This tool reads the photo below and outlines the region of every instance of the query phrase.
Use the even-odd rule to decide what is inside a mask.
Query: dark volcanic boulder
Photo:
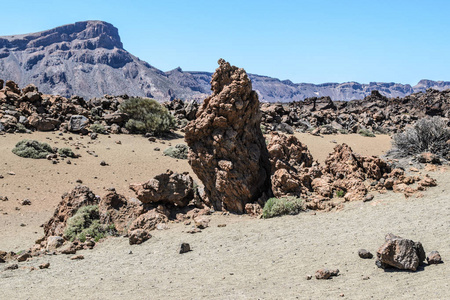
[[[79,132],[86,128],[86,127],[89,123],[89,119],[82,115],[74,115],[70,118],[68,126],[68,130],[72,132]]]
[[[377,258],[376,263],[378,267],[385,268],[389,266],[394,267],[400,269],[416,271],[418,266],[425,260],[425,253],[421,243],[399,237],[392,234],[388,234],[385,238],[386,242],[378,249],[377,254]]]
[[[218,210],[224,209],[232,212],[243,213],[246,203],[255,201],[270,189],[270,164],[264,138],[260,128],[261,115],[257,93],[252,90],[252,84],[244,70],[231,65],[220,58],[218,68],[212,77],[211,86],[213,94],[206,98],[195,119],[186,126],[185,138],[190,148],[188,157],[190,165],[204,185],[206,194],[214,206]]]

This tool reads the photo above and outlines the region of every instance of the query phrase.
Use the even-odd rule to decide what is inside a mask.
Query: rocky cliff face
[[[53,94],[59,94],[64,96],[79,95],[88,99],[106,94],[144,96],[151,97],[161,100],[168,100],[175,97],[192,98],[205,96],[186,87],[181,86],[171,81],[166,74],[133,56],[123,48],[117,28],[108,23],[100,21],[87,21],[63,26],[50,30],[31,34],[0,37],[0,78],[7,80],[12,80],[23,86],[31,83],[37,85],[42,92]]]
[[[0,37],[0,79],[16,81],[21,87],[33,83],[44,93],[67,96],[78,95],[87,99],[108,94],[116,95],[147,96],[163,101],[177,98],[202,100],[210,94],[210,85],[212,73],[204,72],[184,72],[179,68],[166,72],[162,72],[124,50],[117,28],[108,23],[100,21],[87,21],[63,26],[37,33]],[[298,101],[310,97],[319,97],[328,96],[335,100],[345,100],[362,99],[374,90],[378,90],[387,97],[404,97],[414,92],[424,91],[428,88],[442,90],[450,88],[450,82],[422,80],[415,86],[393,83],[378,83],[360,84],[355,82],[315,84],[302,83],[296,84],[288,80],[283,81],[269,77],[249,74],[254,89],[258,94],[261,102],[285,102]]]

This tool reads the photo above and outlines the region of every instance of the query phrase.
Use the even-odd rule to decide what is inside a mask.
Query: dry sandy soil
[[[448,200],[450,172],[447,167],[429,174],[438,180],[438,186],[425,192],[422,198],[406,198],[401,194],[376,194],[374,201],[347,203],[342,211],[314,214],[310,212],[266,220],[243,216],[214,214],[209,228],[194,235],[186,233],[190,226],[172,223],[167,230],[153,232],[153,238],[141,245],[129,246],[127,238],[110,238],[99,244],[93,250],[79,251],[86,259],[72,262],[67,255],[45,256],[19,264],[19,271],[3,271],[5,264],[0,265],[1,299],[124,299],[303,299],[334,299],[343,296],[347,299],[450,299],[450,263],[425,267],[417,272],[385,271],[377,268],[373,260],[361,260],[357,254],[358,249],[365,248],[374,254],[384,240],[384,235],[390,232],[423,243],[426,253],[438,249],[445,262],[450,256],[450,204]],[[0,182],[0,195],[8,196],[9,201],[0,203],[0,250],[17,251],[29,248],[42,233],[40,225],[50,218],[63,193],[72,190],[79,178],[98,195],[103,195],[106,188],[113,186],[128,197],[134,196],[128,188],[128,183],[144,181],[168,169],[180,172],[190,170],[189,163],[162,156],[162,151],[170,144],[180,143],[182,139],[153,143],[140,136],[124,135],[107,137],[100,136],[98,142],[72,134],[34,133],[30,135],[0,135],[0,172],[4,177]],[[390,137],[367,138],[356,135],[341,135],[321,137],[297,134],[300,140],[308,145],[314,157],[321,162],[337,143],[346,142],[357,152],[367,155],[380,155],[390,148]],[[74,149],[74,143],[80,142],[80,149],[74,151],[82,155],[69,165],[64,162],[54,165],[50,161],[19,158],[10,151],[21,138],[36,139],[58,147],[68,146]],[[330,280],[305,279],[321,267],[338,268],[341,275]],[[189,242],[193,251],[180,255],[178,251],[181,242]],[[50,262],[50,269],[30,271],[30,267],[35,267],[44,262]],[[32,201],[32,206],[21,206],[18,201],[26,198]],[[95,151],[98,157],[88,154],[86,150]],[[99,166],[103,159],[109,166]],[[155,146],[161,148],[160,152],[153,150]],[[224,223],[227,227],[216,227]],[[11,171],[17,175],[7,175]]]

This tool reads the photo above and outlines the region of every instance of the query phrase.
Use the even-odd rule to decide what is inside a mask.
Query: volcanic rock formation
[[[261,115],[259,109],[259,101],[256,92],[252,91],[252,84],[244,70],[231,65],[220,58],[218,68],[214,74],[211,84],[213,94],[205,99],[197,114],[197,118],[189,123],[185,132],[185,139],[191,149],[188,156],[189,162],[194,171],[205,186],[205,192],[215,208],[219,210],[224,209],[232,212],[243,213],[246,203],[258,200],[270,187],[270,164],[264,138],[260,128]]]

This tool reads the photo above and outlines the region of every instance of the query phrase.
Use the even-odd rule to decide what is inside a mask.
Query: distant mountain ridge
[[[59,94],[67,97],[78,95],[87,99],[108,94],[116,95],[125,94],[133,96],[147,96],[162,101],[178,98],[186,100],[191,99],[201,100],[210,94],[210,83],[212,72],[186,72],[179,68],[164,72],[139,59],[124,49],[117,28],[110,24],[102,21],[86,21],[67,25],[36,33],[0,37],[0,79],[13,80],[22,86],[32,83],[39,87],[40,91],[51,94]],[[388,97],[402,97],[417,92],[423,92],[429,88],[440,90],[450,89],[450,82],[442,81],[421,80],[415,87],[408,84],[374,82],[367,84],[360,84],[355,82],[314,84],[306,83],[294,83],[289,80],[281,80],[261,75],[249,74],[254,87],[263,102],[282,102],[299,101],[309,97],[329,96],[334,100],[346,100],[361,99],[370,94],[373,89]]]

